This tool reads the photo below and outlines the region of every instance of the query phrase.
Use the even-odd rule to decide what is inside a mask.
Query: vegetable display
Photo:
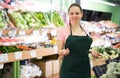
[[[47,14],[42,12],[35,12],[34,15],[38,21],[41,25],[41,26],[45,26],[49,25],[48,20],[49,22],[49,18],[47,21],[46,17],[47,19]]]
[[[5,19],[3,19],[3,15],[1,11],[0,13],[0,29],[2,29],[6,26]]]
[[[11,15],[14,20],[16,24],[16,27],[22,29],[28,29],[28,27],[27,23],[23,17],[22,16],[20,12],[14,12],[12,13],[11,14]]]
[[[52,18],[52,20],[51,20],[56,27],[60,27],[64,26],[64,22],[61,17],[59,13],[57,11],[53,11],[51,16]]]
[[[107,69],[106,73],[101,76],[100,78],[118,78],[118,74],[120,77],[120,62],[112,62],[107,65]]]
[[[120,54],[120,53],[119,49],[118,49],[111,47],[97,46],[96,46],[92,48],[92,50],[97,51],[99,53],[100,57],[101,57],[106,60],[115,58],[119,56]]]
[[[28,26],[29,29],[33,28],[34,29],[39,29],[40,27],[39,23],[33,18],[33,15],[29,12],[23,12],[25,13],[21,13],[21,14],[26,22]]]
[[[3,53],[9,53],[13,52],[22,51],[20,49],[15,46],[2,46],[1,44],[0,48],[0,52]]]
[[[16,27],[20,28],[21,29],[29,29],[33,28],[34,29],[38,29],[44,26],[54,25],[56,27],[60,27],[64,26],[64,22],[62,18],[58,12],[56,11],[52,11],[54,12],[13,12],[10,14],[15,22],[16,23]]]

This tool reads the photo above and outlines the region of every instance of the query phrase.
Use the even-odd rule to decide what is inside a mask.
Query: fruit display
[[[112,47],[120,49],[120,43],[117,44]]]

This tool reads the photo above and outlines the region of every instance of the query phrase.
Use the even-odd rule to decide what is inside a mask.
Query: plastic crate
[[[101,78],[99,77],[106,73],[107,69],[107,65],[105,64],[97,66],[95,66],[93,68],[93,70],[95,74],[96,78]]]

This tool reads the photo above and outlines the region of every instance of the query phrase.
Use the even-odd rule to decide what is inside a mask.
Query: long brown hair
[[[80,5],[81,4],[75,3],[73,3],[69,6],[68,11],[69,12],[71,7],[75,6],[79,8],[82,14],[83,12],[83,11]]]

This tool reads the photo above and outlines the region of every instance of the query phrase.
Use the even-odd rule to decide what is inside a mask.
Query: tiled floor
[[[49,77],[46,78],[59,78],[59,73],[57,74],[55,74]],[[94,75],[94,73],[95,72],[91,71],[91,74]]]
[[[49,77],[47,78],[59,78],[59,74],[55,74]]]

